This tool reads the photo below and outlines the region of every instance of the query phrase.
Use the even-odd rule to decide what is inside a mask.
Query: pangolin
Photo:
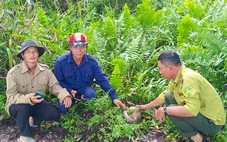
[[[126,110],[123,110],[123,115],[127,122],[130,123],[137,123],[141,121],[142,119],[141,112],[139,108],[137,107],[132,106],[127,109],[131,111],[132,111],[132,112],[129,116]]]

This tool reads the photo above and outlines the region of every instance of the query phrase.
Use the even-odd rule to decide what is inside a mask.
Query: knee
[[[22,114],[25,115],[29,115],[31,109],[31,105],[27,104],[18,104],[16,105],[17,109],[17,113],[18,115]]]
[[[17,104],[17,107],[19,111],[25,111],[30,109],[31,107],[31,105],[27,104]]]
[[[86,88],[84,95],[85,100],[86,99],[90,99],[98,97],[96,95],[96,94],[95,90],[91,87],[90,88]]]
[[[165,100],[169,100],[173,98],[174,93],[172,92],[168,92],[167,94],[166,92],[165,99]]]
[[[30,113],[31,105],[27,104],[12,104],[9,108],[9,113],[12,118],[18,120],[16,119],[21,118],[25,119],[29,117]]]

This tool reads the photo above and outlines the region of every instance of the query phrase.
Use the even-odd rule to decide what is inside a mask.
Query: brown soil
[[[32,128],[33,136],[34,140],[35,139],[39,142],[63,142],[67,134],[67,130],[59,127],[50,126],[49,128],[42,128],[38,127],[36,128]],[[16,142],[18,137],[19,137],[17,128],[16,121],[15,121],[11,119],[9,120],[4,120],[0,122],[0,142]],[[157,130],[152,130],[152,132],[148,133],[146,136],[146,138],[138,140],[132,141],[133,142],[183,142],[182,140],[166,141],[165,138],[166,136],[161,131]],[[123,139],[114,140],[114,142],[130,142],[125,138],[121,138]],[[84,138],[86,138],[87,133],[82,136]],[[82,140],[79,141],[87,141],[84,139]],[[89,133],[93,133],[91,132],[90,132]]]
[[[33,138],[37,140],[39,142],[63,142],[63,140],[66,135],[67,131],[62,128],[52,127],[49,128],[45,130],[40,128],[41,127],[36,127],[38,128],[32,128],[33,136]],[[18,133],[18,129],[15,121],[11,119],[9,120],[4,120],[0,122],[0,142],[16,142],[18,137],[19,137]]]

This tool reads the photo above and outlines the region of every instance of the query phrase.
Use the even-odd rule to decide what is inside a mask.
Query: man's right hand
[[[124,106],[126,105],[119,100],[120,99],[116,99],[113,101],[115,105],[119,108],[120,108],[124,111],[126,106]]]
[[[37,103],[41,103],[44,99],[43,98],[41,99],[37,99],[41,97],[39,96],[35,96],[35,93],[31,93],[30,92],[29,97],[32,103],[37,104]]]
[[[137,105],[135,106],[142,110],[148,110],[149,108],[148,109],[147,105]]]

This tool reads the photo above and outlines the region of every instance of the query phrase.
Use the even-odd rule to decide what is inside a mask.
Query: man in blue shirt
[[[86,55],[86,50],[88,43],[87,37],[84,34],[80,33],[75,33],[70,36],[68,41],[69,43],[69,47],[70,51],[65,54],[61,56],[56,60],[55,65],[54,73],[57,79],[62,87],[67,89],[70,94],[71,94],[73,98],[82,99],[88,100],[97,97],[96,93],[92,86],[92,84],[95,78],[96,81],[105,92],[108,92],[110,97],[113,101],[116,106],[123,109],[125,108],[125,104],[122,103],[118,98],[116,94],[116,90],[112,88],[105,73],[102,70],[97,60],[93,57],[87,54]],[[68,108],[58,102],[58,106],[59,110],[63,112],[67,112]]]

